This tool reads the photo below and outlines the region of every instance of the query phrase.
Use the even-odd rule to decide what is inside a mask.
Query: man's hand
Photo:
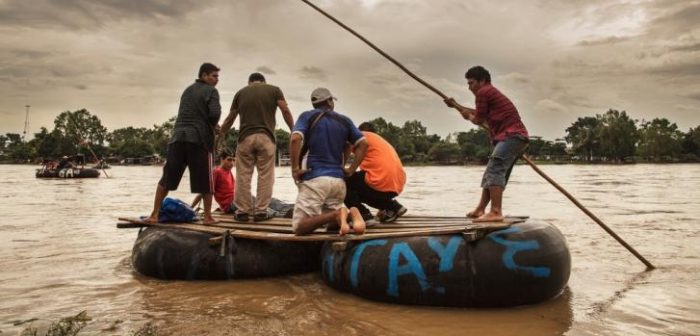
[[[344,169],[343,167],[344,174],[347,178],[348,177],[352,176],[355,172],[355,170],[353,170],[349,167],[345,167]]]
[[[452,108],[456,108],[460,105],[455,101],[455,99],[451,97],[449,98],[444,99],[445,104],[449,107]]]
[[[296,184],[300,183],[301,181],[302,176],[309,171],[308,169],[294,168],[292,168],[292,176]]]

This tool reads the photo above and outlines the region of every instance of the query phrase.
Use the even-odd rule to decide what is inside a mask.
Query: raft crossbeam
[[[462,234],[466,241],[474,241],[479,239],[489,232],[507,228],[514,224],[526,221],[528,217],[523,216],[515,217],[507,217],[501,222],[475,223],[470,219],[463,217],[423,217],[415,216],[403,217],[394,223],[388,224],[378,224],[368,227],[364,235],[349,234],[344,236],[339,236],[337,232],[320,230],[311,234],[300,236],[294,235],[291,225],[291,219],[285,218],[276,218],[263,222],[238,222],[220,215],[215,216],[220,222],[213,225],[206,225],[199,223],[147,223],[137,218],[118,218],[124,222],[117,223],[117,228],[133,228],[154,227],[178,230],[186,230],[210,234],[214,236],[209,241],[211,245],[220,245],[225,234],[235,238],[255,239],[277,241],[315,242],[322,241],[357,241],[384,238],[410,237],[415,236]]]

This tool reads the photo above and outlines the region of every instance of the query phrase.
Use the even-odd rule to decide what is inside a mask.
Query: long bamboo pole
[[[597,217],[579,202],[575,198],[552,179],[543,172],[526,156],[522,154],[522,157],[536,172],[561,192],[595,222],[622,245],[647,266],[648,271],[654,269],[654,266]],[[445,94],[440,91],[417,76],[396,60],[355,31],[315,5],[307,0],[300,0],[305,3],[343,28],[364,42],[369,46],[401,69],[408,75],[444,99],[448,98]]]
[[[523,153],[522,157],[535,171],[569,199],[573,203],[586,214],[604,230],[635,256],[646,265],[649,270],[656,268],[632,247],[596,216],[568,192],[556,182],[546,174],[532,161],[525,155]]]

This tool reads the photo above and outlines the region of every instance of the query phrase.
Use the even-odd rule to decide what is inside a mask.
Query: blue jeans
[[[484,173],[481,184],[481,188],[488,188],[494,186],[505,187],[507,183],[514,165],[517,160],[525,150],[528,143],[527,139],[519,135],[515,135],[497,143],[489,159],[486,170]]]

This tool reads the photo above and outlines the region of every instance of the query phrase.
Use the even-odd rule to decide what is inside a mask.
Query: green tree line
[[[528,152],[530,156],[542,160],[600,162],[624,162],[631,161],[654,162],[700,162],[700,125],[683,133],[675,124],[665,118],[656,118],[650,121],[640,121],[629,118],[626,111],[611,110],[593,117],[580,117],[566,129],[564,139],[557,141],[544,140],[535,136],[531,137]],[[0,134],[0,159],[6,162],[27,162],[42,159],[57,159],[64,155],[84,154],[89,158],[96,156],[102,158],[110,157],[118,159],[160,155],[164,158],[176,117],[149,128],[126,127],[108,131],[97,116],[84,109],[61,112],[55,119],[52,130],[43,127],[29,141],[17,133]],[[395,147],[403,162],[409,164],[458,164],[486,162],[492,149],[486,130],[473,128],[467,131],[453,133],[443,138],[436,134],[429,134],[426,127],[418,120],[406,121],[401,127],[381,118],[370,120],[378,133]],[[287,153],[290,135],[287,131],[276,129],[277,148],[281,154]],[[230,150],[236,150],[238,130],[232,129],[221,143]],[[465,120],[465,129],[469,125]]]

